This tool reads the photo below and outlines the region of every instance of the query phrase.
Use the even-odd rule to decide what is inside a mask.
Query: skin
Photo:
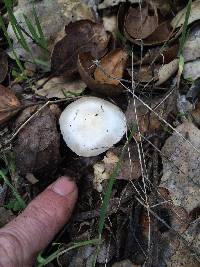
[[[39,252],[49,244],[55,235],[65,224],[69,220],[77,199],[78,191],[75,183],[66,177],[61,177],[33,200],[27,207],[22,214],[2,228],[0,230],[0,267],[32,267],[35,259]]]

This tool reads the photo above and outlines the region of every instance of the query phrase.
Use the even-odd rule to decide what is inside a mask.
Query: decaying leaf
[[[185,141],[178,135],[174,132],[172,136],[168,138],[162,150],[162,152],[165,157],[162,157],[163,165],[163,174],[160,186],[165,187],[169,192],[174,205],[184,207],[187,212],[192,212],[195,208],[199,206],[200,183],[199,182],[200,160],[199,153],[189,144]],[[179,133],[189,141],[198,149],[200,148],[200,130],[191,123],[186,122],[175,128]]]
[[[15,216],[12,212],[12,211],[7,209],[3,207],[0,207],[0,227],[2,227],[6,224],[8,223],[15,218]]]
[[[179,64],[179,60],[177,59],[175,59],[169,63],[164,65],[159,69],[158,74],[158,82],[157,80],[156,85],[161,85],[165,82],[173,75],[177,72]]]
[[[197,220],[191,223],[191,224],[183,236],[187,242],[187,246],[181,241],[180,245],[175,251],[174,249],[174,253],[170,258],[169,256],[168,261],[166,261],[168,267],[175,267],[179,266],[184,267],[199,267],[200,265],[199,253],[200,243],[200,223],[198,218]]]
[[[200,59],[198,59],[194,61],[188,62],[185,64],[184,63],[184,68],[183,73],[184,79],[194,80],[192,81],[194,81],[200,77]]]
[[[198,0],[192,2],[190,16],[189,15],[188,25],[200,19],[200,11],[199,13],[200,7],[200,1]],[[186,7],[180,11],[174,18],[171,23],[171,25],[173,28],[177,28],[182,26],[184,24],[185,18],[187,7]]]
[[[8,120],[20,110],[21,106],[20,102],[19,101],[15,95],[13,94],[11,90],[7,88],[2,85],[0,85],[0,124],[7,121]]]
[[[104,157],[102,161],[98,162],[93,166],[94,170],[94,174],[93,185],[95,189],[99,192],[102,192],[103,188],[103,182],[104,180],[108,180],[116,165],[119,160],[119,157],[121,153],[122,149],[121,147],[119,148],[114,148],[108,151]],[[117,179],[122,180],[137,180],[141,175],[141,168],[137,149],[136,145],[130,145],[126,152],[125,152]]]
[[[137,265],[133,264],[130,260],[122,260],[124,261],[114,263],[112,266],[113,267],[141,267],[141,265]]]
[[[74,97],[79,95],[85,90],[86,86],[84,82],[79,79],[67,79],[63,77],[57,77],[53,78],[44,85],[42,89],[38,90],[34,90],[37,95],[44,96],[50,99],[51,98],[58,98],[63,99],[67,97]],[[44,83],[45,79],[46,78],[42,79],[37,82],[37,86],[39,86]]]
[[[134,105],[134,101],[132,98],[129,102],[128,107],[126,113],[127,122],[129,129],[131,129],[134,123],[138,123],[140,131],[143,134],[147,132],[149,133],[159,129],[162,125],[162,123],[157,116],[146,107],[142,103],[137,100],[135,100],[136,106]],[[150,99],[146,100],[142,99],[145,103],[149,105],[156,113],[164,119],[167,119],[168,115],[173,112],[175,111],[176,103],[176,94],[174,91],[174,94],[172,94],[168,97],[166,101],[163,102],[163,98],[158,97],[154,97],[154,99]],[[135,111],[135,109],[137,113],[137,117]],[[159,103],[162,102],[160,106]]]
[[[90,52],[92,56],[96,59],[98,59],[103,56],[106,52],[107,45],[110,39],[110,35],[105,30],[102,24],[98,24],[93,22],[89,20],[81,20],[70,24],[65,28],[66,36],[57,42],[54,47],[51,57],[51,62],[52,70],[66,76],[69,76],[77,71],[77,60],[78,54]]]
[[[151,35],[156,29],[158,25],[158,16],[156,8],[154,6],[147,3],[146,6],[145,6],[140,9],[139,5],[137,8],[131,7],[129,8],[128,13],[125,20],[125,30],[127,34],[127,38],[129,34],[129,36],[134,39],[144,39]]]
[[[46,177],[51,176],[55,172],[60,158],[59,149],[59,135],[57,129],[55,117],[49,108],[45,108],[38,114],[19,132],[18,136],[14,145],[14,150],[16,158],[16,163],[17,167],[22,175],[26,175],[28,173],[32,173],[38,177]],[[23,119],[22,120],[23,122],[24,116],[22,112]]]
[[[126,0],[105,0],[97,6],[99,7],[97,8],[102,9],[118,5],[118,4],[126,2]],[[140,1],[138,0],[129,0],[130,3],[137,3]]]
[[[0,84],[3,80],[4,81],[5,78],[7,74],[8,70],[8,63],[7,54],[3,51],[0,50]]]
[[[56,38],[58,33],[64,26],[73,21],[76,21],[82,19],[94,19],[92,9],[80,0],[75,0],[66,2],[65,0],[43,0],[41,1],[34,1],[34,6],[42,28],[44,35],[48,42],[49,48],[51,49],[53,43]],[[13,41],[14,47],[17,54],[24,59],[28,60],[32,60],[32,57],[37,58],[44,58],[44,51],[31,40],[31,38],[24,34],[24,36],[31,50],[32,55],[23,49],[22,49],[12,28],[11,23],[9,23],[8,29],[8,33],[10,37]],[[32,1],[26,1],[25,5],[23,1],[21,1],[14,12],[14,15],[16,19],[20,24],[23,29],[30,33],[24,18],[24,13],[35,25],[35,20],[33,12],[33,5]]]
[[[185,43],[183,51],[184,61],[186,62],[195,60],[199,58],[200,56],[200,28],[199,24],[197,25],[196,25],[190,29],[188,38]]]
[[[169,21],[165,21],[158,25],[158,26],[152,34],[145,39],[143,41],[144,45],[156,45],[161,44],[169,39],[171,34],[172,30],[170,26]],[[171,36],[173,37],[175,34],[175,33]]]
[[[111,32],[115,37],[117,32],[118,31],[117,26],[117,19],[116,15],[105,15],[102,17],[103,23],[105,30]]]
[[[124,72],[125,66],[128,56],[128,55],[124,50],[120,49],[117,49],[112,51],[102,58],[94,73],[94,77],[97,82],[104,84],[118,85],[119,84]]]
[[[116,85],[107,83],[101,83],[95,80],[93,77],[94,72],[97,67],[96,66],[94,63],[94,59],[91,55],[90,53],[85,53],[78,56],[78,67],[79,73],[82,79],[87,85],[90,89],[100,94],[107,95],[117,95],[122,93],[123,91],[124,93],[124,89],[120,84]]]

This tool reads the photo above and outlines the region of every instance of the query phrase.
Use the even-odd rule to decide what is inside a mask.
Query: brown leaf
[[[0,85],[0,124],[7,121],[8,120],[14,115],[18,112],[21,107],[21,105],[19,101],[15,95],[13,94],[11,90],[7,88],[2,85]]]
[[[96,59],[98,59],[104,55],[110,39],[110,34],[106,32],[102,24],[95,23],[89,20],[80,20],[70,24],[66,26],[66,36],[57,42],[54,47],[51,58],[51,64],[52,70],[58,72],[62,70],[61,74],[63,75],[63,70],[65,76],[69,76],[72,74],[77,72],[77,58],[79,53],[90,52],[92,56]]]
[[[109,53],[101,59],[99,68],[97,67],[94,73],[95,80],[103,84],[107,84],[118,85],[123,75],[125,66],[128,56],[128,54],[123,50],[119,48],[119,49],[114,50]]]
[[[39,177],[47,177],[53,174],[56,170],[59,160],[60,156],[59,149],[59,135],[57,129],[55,115],[51,112],[49,108],[45,108],[38,114],[19,132],[18,137],[14,145],[14,149],[16,157],[16,163],[17,167],[22,175],[26,175],[27,173],[31,173]],[[24,114],[28,114],[30,107],[23,111],[18,121],[24,121]]]
[[[4,51],[0,51],[0,83],[4,80],[7,74],[8,70],[8,64],[7,55]]]
[[[85,53],[78,56],[78,67],[79,73],[82,79],[87,85],[90,89],[100,94],[107,95],[117,95],[123,92],[124,90],[124,88],[119,84],[120,85],[116,85],[105,83],[100,83],[95,80],[92,76],[96,68],[94,62],[93,63],[94,57],[93,59],[90,53]]]
[[[141,11],[139,5],[137,8],[131,7],[129,8],[128,13],[125,20],[125,30],[130,37],[136,39],[145,39],[155,31],[158,25],[158,17],[156,8],[153,5],[147,4],[141,9]]]

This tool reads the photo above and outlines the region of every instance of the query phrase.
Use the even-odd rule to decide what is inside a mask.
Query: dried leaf
[[[189,144],[185,141],[178,135],[175,133],[170,137],[168,138],[162,150],[163,158],[162,156],[163,166],[163,176],[161,180],[160,186],[166,188],[169,192],[174,205],[184,207],[187,212],[192,212],[195,208],[199,206],[199,190],[200,182],[199,184],[200,168],[199,153]],[[179,133],[186,138],[198,149],[200,148],[200,130],[191,123],[186,122],[175,128]]]
[[[190,16],[189,15],[188,25],[200,19],[200,11],[199,13],[200,7],[200,0],[197,0],[192,2]],[[176,28],[180,27],[184,24],[185,18],[187,7],[186,7],[180,11],[174,18],[171,23],[171,26],[174,28]]]
[[[158,25],[158,26],[152,34],[145,39],[143,41],[145,45],[157,45],[162,43],[168,40],[172,31],[172,30],[169,24],[169,21],[165,21]]]
[[[94,187],[98,192],[102,192],[103,188],[103,182],[104,180],[108,180],[116,165],[119,160],[119,157],[121,153],[122,148],[118,148],[114,148],[109,150],[104,157],[102,161],[98,162],[93,166],[94,170],[94,174],[93,183]],[[137,180],[141,175],[141,168],[138,154],[137,147],[136,145],[130,145],[128,150],[127,148],[123,158],[119,174],[118,173],[117,179],[122,180]],[[130,162],[130,156],[131,158],[131,165]]]
[[[4,51],[0,51],[0,84],[3,80],[4,81],[5,78],[7,74],[8,70],[8,64],[7,55]]]
[[[35,89],[35,92],[37,95],[44,96],[50,99],[51,98],[58,98],[63,99],[67,97],[74,97],[79,95],[85,90],[86,86],[86,84],[82,81],[80,79],[70,80],[63,77],[56,77],[54,78],[53,78],[44,85],[42,89],[38,90]],[[47,79],[45,78],[38,81],[37,84],[39,86]]]
[[[137,122],[137,117],[138,119],[139,128],[142,134],[146,133],[146,132],[150,133],[154,131],[159,129],[162,125],[162,123],[157,116],[146,107],[140,102],[136,99],[136,106],[135,108],[134,101],[131,99],[128,105],[128,107],[126,113],[127,122],[129,129],[131,129],[134,123]],[[163,98],[158,97],[154,97],[154,99],[141,99],[149,106],[164,119],[167,119],[168,115],[172,112],[173,112],[176,106],[176,92],[173,93],[175,94],[172,94],[168,97],[166,101],[163,102]],[[135,109],[137,110],[137,116],[136,118]],[[162,104],[158,106],[158,105],[162,100]]]
[[[17,167],[22,175],[26,175],[28,173],[33,173],[36,177],[49,178],[55,172],[60,158],[59,147],[60,144],[59,139],[59,134],[57,130],[56,121],[55,117],[49,108],[45,108],[30,121],[19,133],[14,146],[14,150],[16,158],[16,163]],[[23,112],[20,117],[23,116],[22,120],[23,122],[24,116]],[[25,114],[30,113],[25,110],[24,112]]]
[[[191,29],[190,30],[188,38],[185,43],[183,51],[183,54],[185,62],[192,61],[198,59],[200,56],[200,26],[198,25],[196,25]]]
[[[56,43],[53,50],[51,57],[51,62],[52,70],[59,73],[60,69],[61,74],[65,76],[69,76],[72,74],[77,72],[77,58],[79,53],[90,52],[92,56],[96,59],[98,59],[103,56],[106,52],[107,45],[110,39],[110,35],[105,30],[102,24],[98,24],[93,22],[89,20],[82,20],[75,22],[68,25],[65,30],[67,35]]]
[[[97,82],[92,76],[95,70],[94,58],[88,53],[85,53],[78,56],[78,67],[79,73],[82,79],[87,85],[90,89],[100,94],[107,95],[117,95],[125,91],[124,90],[124,89],[120,84],[116,86],[117,85],[109,84],[105,83],[105,84]]]
[[[159,85],[161,85],[165,82],[173,75],[177,72],[179,63],[179,60],[177,59],[175,59],[169,63],[164,65],[159,69],[158,76],[158,81],[156,83],[157,87]]]
[[[184,68],[183,73],[184,79],[189,79],[194,81],[200,77],[200,61],[199,59],[191,62],[188,62],[184,64]]]
[[[144,39],[151,35],[156,29],[158,25],[158,17],[156,8],[152,5],[146,4],[140,11],[140,7],[134,8],[135,7],[130,7],[128,11],[128,13],[125,20],[125,30],[130,37],[134,39]],[[152,14],[150,12],[151,10]]]
[[[97,82],[104,84],[118,85],[119,84],[124,72],[125,66],[128,56],[128,55],[124,50],[120,49],[117,49],[112,51],[105,56],[101,59],[99,67],[97,65],[97,67],[94,73],[94,77]]]
[[[20,102],[19,101],[15,95],[13,94],[11,90],[7,88],[2,85],[0,85],[0,124],[7,121],[8,120],[20,110],[21,106]]]
[[[63,26],[75,21],[82,19],[94,19],[93,13],[90,7],[85,4],[80,0],[71,0],[66,2],[66,0],[43,0],[41,1],[34,1],[34,6],[36,10],[37,15],[39,18],[40,22],[44,35],[47,40],[49,48],[51,48],[57,36],[58,32],[62,30]],[[13,42],[15,50],[19,57],[21,57],[26,60],[32,60],[32,58],[38,58],[42,59],[44,56],[44,51],[38,46],[34,43],[28,35],[24,34],[24,36],[31,50],[31,54],[20,47],[17,39],[12,27],[11,23],[9,23],[8,28],[8,33]],[[25,14],[34,24],[35,20],[33,10],[33,1],[26,1],[26,4],[20,3],[19,4],[14,11],[14,15],[16,19],[20,24],[23,29],[30,33],[24,18]],[[10,52],[10,57],[12,54]]]

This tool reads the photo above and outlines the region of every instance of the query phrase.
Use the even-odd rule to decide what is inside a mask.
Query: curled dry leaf
[[[65,76],[69,76],[72,74],[77,72],[77,60],[78,54],[83,53],[90,52],[92,56],[96,59],[98,59],[104,55],[110,39],[110,34],[106,32],[102,24],[95,23],[89,20],[81,20],[70,24],[66,26],[65,30],[66,34],[63,38],[56,43],[53,49],[51,57],[51,64],[52,70],[56,72]]]
[[[200,0],[197,0],[192,2],[190,16],[189,15],[188,25],[200,19],[200,11],[199,13],[200,7]],[[171,26],[174,28],[176,28],[180,27],[184,24],[185,18],[187,7],[186,7],[180,11],[174,18],[171,23]]]
[[[67,79],[63,77],[54,77],[45,84],[42,89],[39,90],[35,89],[35,93],[38,95],[47,97],[48,99],[53,98],[58,98],[63,99],[67,97],[75,97],[79,95],[85,90],[86,86],[86,84],[82,81],[79,79]],[[44,81],[47,79],[45,78],[43,79],[42,79],[37,82],[37,86],[39,86],[44,83]]]
[[[161,44],[169,39],[171,41],[177,37],[180,31],[179,30],[172,32],[172,28],[169,20],[160,21],[156,15],[157,13],[157,4],[151,1],[153,7],[154,13],[154,17],[158,19],[153,23],[147,23],[147,20],[145,20],[145,15],[148,17],[148,13],[145,14],[145,8],[143,6],[140,12],[140,7],[136,8],[130,7],[129,10],[134,10],[135,14],[133,13],[134,16],[132,18],[131,14],[127,13],[127,9],[125,4],[121,5],[118,12],[118,25],[119,31],[125,35],[130,41],[139,45],[151,46]],[[138,26],[138,34],[134,33],[135,30]],[[142,31],[145,33],[142,35]],[[136,15],[137,19],[134,17]],[[134,23],[136,19],[136,24]],[[126,20],[129,18],[129,21]],[[147,10],[147,5],[146,8]]]
[[[7,54],[3,51],[0,50],[0,84],[3,80],[4,81],[5,78],[7,74],[8,70],[8,63]]]
[[[104,73],[101,68],[95,65],[94,62],[94,58],[88,53],[86,53],[79,55],[78,60],[78,69],[82,79],[87,85],[90,89],[98,93],[106,95],[117,95],[123,92],[124,88],[119,84],[120,82],[119,80],[115,80],[110,78],[110,75],[122,75],[124,71],[127,55],[124,51],[120,49],[117,49],[107,54],[103,60],[103,65],[106,70],[109,73]],[[96,81],[93,77],[94,72],[96,74],[97,79]],[[109,61],[113,62],[114,60],[114,66],[112,65]],[[119,70],[115,69],[116,66],[118,66]],[[123,77],[116,77],[120,79]],[[97,68],[99,69],[101,70],[97,70]]]
[[[130,7],[126,16],[124,25],[125,27],[125,32],[127,33],[127,37],[135,39],[144,39],[151,35],[156,29],[158,25],[158,15],[155,6],[151,5],[147,3],[144,7],[140,8],[139,5],[137,8],[133,7]]]
[[[200,184],[198,178],[200,174],[200,168],[199,153],[189,144],[185,141],[178,135],[174,132],[172,136],[168,138],[162,150],[163,158],[162,156],[163,166],[163,174],[160,185],[161,186],[167,189],[170,193],[171,198],[174,205],[184,207],[187,212],[192,212],[195,208],[199,206],[199,188]],[[200,148],[200,130],[191,123],[186,122],[175,128],[182,136],[186,138],[198,149]]]
[[[20,102],[19,101],[15,95],[13,94],[11,90],[7,88],[2,85],[0,85],[0,124],[7,121],[8,120],[20,110],[21,106]]]
[[[48,43],[49,50],[51,50],[53,43],[56,38],[59,31],[62,30],[63,26],[68,24],[73,21],[76,21],[82,19],[93,19],[94,17],[93,13],[90,7],[81,0],[65,1],[67,0],[43,0],[41,1],[34,1],[34,6],[38,17],[40,21],[41,28]],[[24,34],[24,38],[25,38],[29,46],[32,53],[31,54],[23,49],[21,47],[16,36],[12,27],[11,23],[9,23],[8,28],[8,33],[13,42],[15,50],[18,56],[26,60],[32,60],[32,58],[39,58],[44,60],[44,50],[35,43],[31,39],[28,35]],[[26,32],[30,33],[27,24],[25,20],[24,15],[30,19],[34,25],[35,21],[33,10],[33,1],[25,1],[21,0],[14,11],[14,16],[21,26]],[[10,56],[13,57],[13,53],[9,53]]]
[[[169,63],[164,65],[159,69],[158,74],[158,82],[157,80],[156,85],[161,85],[165,82],[173,75],[177,72],[179,63],[179,60],[177,59],[175,59]]]
[[[56,121],[55,117],[49,108],[45,108],[38,114],[19,132],[18,136],[14,145],[14,150],[16,158],[16,164],[19,170],[22,175],[26,175],[27,173],[31,173],[39,177],[47,177],[51,175],[55,172],[60,158],[59,149],[59,135],[57,130]],[[18,119],[24,121],[24,112],[26,117],[29,112],[26,108]],[[20,117],[23,117],[22,120]]]
[[[94,77],[97,82],[104,84],[119,85],[120,81],[120,80],[123,76],[124,71],[126,62],[128,57],[128,54],[123,50],[121,49],[117,49],[112,51],[102,58],[94,73]]]

